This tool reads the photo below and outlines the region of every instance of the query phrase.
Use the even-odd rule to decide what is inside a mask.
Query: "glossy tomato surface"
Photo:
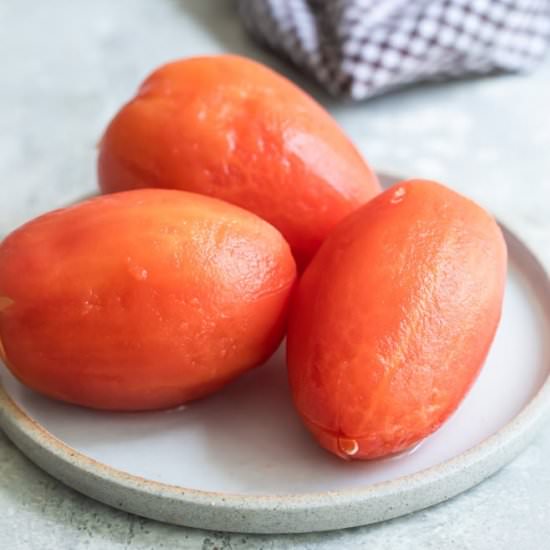
[[[30,388],[57,399],[100,409],[137,410],[171,407],[212,392],[242,372],[261,363],[276,349],[283,335],[288,298],[295,278],[295,265],[287,243],[275,228],[247,211],[212,198],[185,192],[165,190],[140,190],[101,197],[39,217],[9,235],[0,246],[0,341],[5,362],[16,377]]]
[[[254,212],[278,228],[290,244],[299,265],[304,266],[336,223],[380,191],[377,178],[335,121],[317,102],[288,80],[266,67],[245,58],[228,55],[184,59],[160,67],[145,80],[134,97],[113,118],[101,140],[98,164],[99,185],[104,192],[153,187],[181,189],[218,197]]]
[[[367,459],[385,456],[405,450],[435,431],[458,406],[479,373],[490,347],[500,318],[506,272],[507,255],[504,239],[494,219],[476,204],[439,184],[426,181],[407,181],[394,186],[345,219],[326,240],[302,277],[291,310],[288,333],[288,370],[294,401],[303,420],[322,446],[343,458]]]

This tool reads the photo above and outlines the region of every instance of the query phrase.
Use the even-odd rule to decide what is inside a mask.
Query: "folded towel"
[[[504,71],[526,71],[534,67],[542,58],[550,41],[550,0],[239,0],[240,14],[247,29],[266,45],[308,72],[332,94],[360,100],[414,82]]]

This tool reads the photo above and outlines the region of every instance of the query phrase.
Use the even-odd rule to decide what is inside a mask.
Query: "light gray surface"
[[[107,120],[153,66],[180,56],[229,50],[250,55],[280,67],[285,67],[257,49],[243,36],[229,0],[105,0],[90,2],[6,0],[0,3],[0,235],[31,217],[94,191],[94,146]],[[518,548],[536,550],[547,548],[550,532],[550,429],[546,429],[531,447],[512,464],[480,486],[444,504],[410,516],[379,525],[334,533],[291,536],[261,536],[221,535],[158,524],[109,509],[71,491],[33,467],[0,433],[0,548],[20,549],[201,548],[331,548],[335,547],[467,549]],[[374,166],[414,176],[438,178],[489,207],[531,245],[548,268],[550,264],[550,125],[548,121],[550,89],[550,62],[529,77],[505,77],[418,88],[358,105],[339,105],[319,94]]]

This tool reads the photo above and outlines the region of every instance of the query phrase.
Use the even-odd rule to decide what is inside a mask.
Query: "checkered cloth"
[[[239,8],[245,26],[256,38],[314,76],[330,93],[359,100],[414,82],[504,71],[528,71],[541,60],[550,41],[550,0],[239,0]]]

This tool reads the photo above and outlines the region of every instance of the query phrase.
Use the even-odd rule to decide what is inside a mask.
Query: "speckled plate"
[[[550,407],[550,282],[539,262],[511,232],[503,227],[509,250],[510,263],[502,321],[482,374],[459,409],[443,427],[412,452],[388,459],[369,462],[344,463],[320,449],[301,425],[291,405],[287,386],[282,349],[264,366],[247,375],[213,397],[172,411],[134,414],[96,412],[52,401],[23,388],[0,363],[0,424],[11,439],[31,459],[59,480],[91,497],[121,509],[161,521],[223,531],[270,533],[320,531],[372,523],[404,514],[441,502],[479,483],[515,457],[535,435]]]

